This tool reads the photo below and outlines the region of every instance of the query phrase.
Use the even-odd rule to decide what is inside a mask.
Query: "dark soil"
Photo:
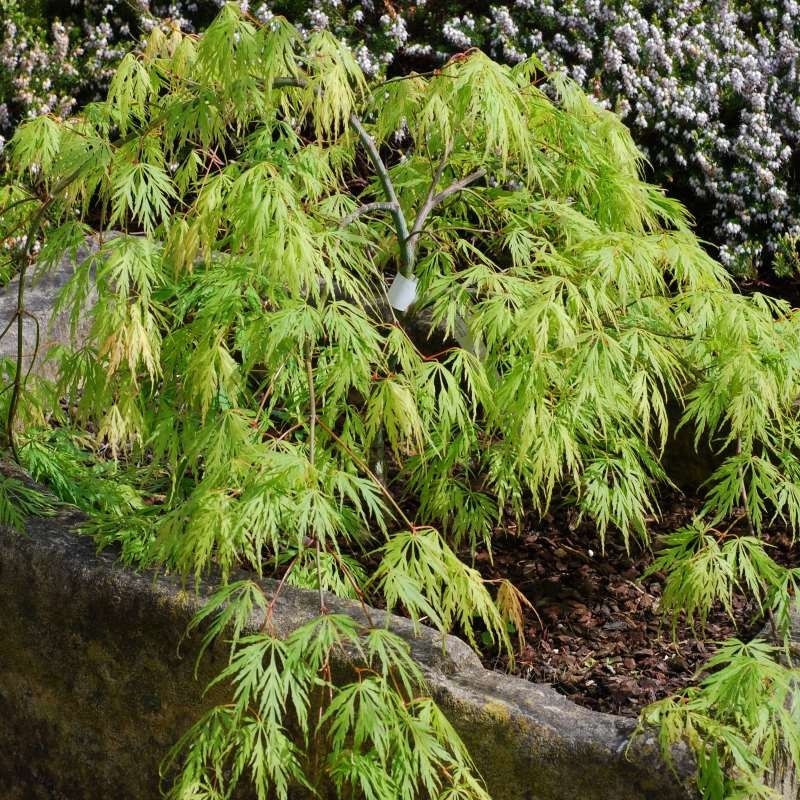
[[[532,681],[551,684],[578,704],[595,710],[624,715],[636,715],[643,706],[690,685],[697,671],[716,649],[715,643],[733,636],[750,639],[765,626],[757,616],[757,609],[741,597],[734,599],[735,615],[733,620],[720,609],[710,616],[705,632],[695,631],[679,623],[674,640],[670,623],[658,612],[663,580],[658,574],[641,582],[641,575],[652,562],[653,553],[632,542],[629,554],[620,538],[609,532],[603,554],[596,530],[588,523],[577,525],[572,510],[552,514],[528,530],[518,532],[512,528],[499,531],[493,543],[493,561],[487,552],[478,553],[477,566],[486,578],[509,578],[529,599],[535,610],[526,609],[525,644],[511,671]],[[650,527],[654,548],[660,535],[689,523],[698,504],[674,496],[663,507],[662,519]],[[786,531],[774,529],[763,536],[776,548],[770,554],[781,563],[797,563],[798,552]],[[507,660],[485,655],[486,666],[507,670]]]

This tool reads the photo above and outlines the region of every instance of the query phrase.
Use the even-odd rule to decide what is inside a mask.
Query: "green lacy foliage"
[[[261,800],[274,796],[286,800],[291,787],[317,790],[332,785],[338,797],[363,797],[370,800],[425,797],[452,800],[488,800],[488,796],[475,776],[471,759],[444,715],[424,692],[422,677],[406,642],[383,628],[364,629],[348,616],[328,614],[302,626],[282,641],[267,633],[239,636],[254,607],[268,615],[268,604],[255,583],[232,583],[209,600],[204,617],[223,609],[209,632],[212,638],[235,621],[230,663],[214,682],[231,682],[234,702],[211,710],[184,735],[163,763],[163,774],[178,768],[179,775],[167,797],[175,799],[228,797],[245,775]],[[356,682],[334,685],[331,671],[336,652],[345,651],[362,662]]]
[[[24,531],[26,518],[33,516],[46,516],[53,513],[54,505],[52,498],[29,486],[17,477],[2,475],[0,479],[0,524],[8,526],[20,532]]]
[[[688,742],[697,758],[700,790],[706,800],[752,800],[775,797],[775,793],[763,783],[774,763],[800,764],[800,728],[798,724],[795,697],[798,681],[797,670],[783,666],[779,661],[780,652],[757,639],[747,644],[733,639],[724,644],[703,668],[699,686],[689,688],[677,696],[651,704],[642,716],[642,723],[658,725],[665,753],[676,741]]]
[[[659,555],[643,577],[661,571],[667,576],[660,608],[673,618],[673,629],[682,616],[690,625],[704,627],[712,609],[720,604],[733,619],[732,599],[735,593],[746,594],[758,605],[762,615],[768,610],[777,631],[787,634],[791,623],[790,617],[797,587],[798,570],[783,568],[768,555],[766,544],[754,535],[731,535],[729,531],[719,531],[696,520],[694,524],[664,537]]]
[[[665,605],[703,623],[710,603],[747,590],[786,626],[796,574],[774,565],[756,538],[767,521],[778,517],[795,529],[800,519],[799,317],[784,303],[737,294],[691,232],[684,207],[641,179],[642,158],[621,122],[561,75],[546,75],[536,60],[503,67],[477,51],[454,59],[436,74],[369,83],[351,52],[325,31],[304,39],[283,19],[261,26],[228,5],[201,38],[155,29],[142,53],[124,57],[106,99],[65,120],[43,115],[19,127],[9,148],[11,169],[0,216],[1,232],[26,232],[11,254],[24,280],[34,260],[44,270],[81,244],[93,226],[101,226],[99,249],[79,265],[61,300],[76,324],[88,316],[91,334],[81,350],[53,353],[61,373],[56,386],[26,380],[18,363],[4,403],[9,444],[20,460],[69,500],[93,512],[91,528],[104,544],[122,538],[126,558],[199,576],[217,563],[225,575],[244,564],[259,574],[281,567],[286,582],[324,592],[378,599],[421,620],[511,649],[508,632],[520,623],[522,597],[505,581],[496,594],[458,555],[489,541],[497,521],[547,510],[555,499],[571,502],[606,534],[647,541],[646,523],[667,480],[659,460],[671,426],[668,406],[682,407],[682,424],[723,454],[696,527],[670,538],[658,566],[670,573]],[[286,793],[289,783],[327,779],[363,797],[481,797],[464,752],[388,636],[327,615],[282,643],[265,632],[243,639],[244,619],[259,599],[248,590],[216,600],[245,603],[212,623],[212,636],[238,630],[228,670],[236,698],[197,724],[173,754],[180,773],[173,797],[217,798],[246,773],[259,790]],[[358,648],[368,669],[359,681],[334,690],[322,668],[332,647]],[[391,309],[386,290],[396,280],[416,283],[417,301],[405,312]],[[711,532],[741,507],[752,531],[746,537]],[[101,468],[80,456],[90,439],[98,451],[130,466]],[[310,739],[325,740],[324,766],[307,764]],[[323,714],[311,725],[311,695],[328,696]],[[726,739],[717,760],[744,770]],[[420,747],[423,761],[389,758]]]

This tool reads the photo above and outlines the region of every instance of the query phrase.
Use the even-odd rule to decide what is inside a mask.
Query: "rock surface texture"
[[[778,756],[768,784],[776,793],[776,800],[800,800],[800,776],[787,749],[783,749]],[[789,649],[788,656],[796,667],[800,656],[800,613],[795,607],[790,617],[791,627],[789,634]],[[758,636],[763,639],[783,647],[783,642],[775,638],[769,623],[760,632]],[[792,702],[796,704],[800,699],[795,691]]]
[[[88,238],[84,246],[78,248],[75,259],[67,255],[53,268],[37,275],[34,270],[26,276],[24,296],[25,315],[23,319],[23,362],[26,372],[35,354],[35,371],[47,377],[52,377],[54,371],[45,361],[45,357],[50,348],[57,344],[81,346],[88,332],[91,317],[84,315],[73,333],[68,312],[54,313],[59,294],[74,273],[75,267],[87,258],[98,246],[96,238]],[[0,358],[17,358],[18,328],[14,319],[17,311],[19,279],[15,277],[0,293],[0,332],[12,323],[0,341]],[[95,302],[96,295],[92,289],[86,303],[91,307]],[[39,340],[37,350],[37,331]]]
[[[224,690],[202,695],[206,683],[219,670],[225,655],[220,647],[204,657],[196,680],[193,673],[199,638],[183,638],[188,622],[215,585],[184,586],[174,577],[136,572],[117,564],[115,552],[96,553],[92,541],[73,532],[79,517],[70,511],[51,518],[30,520],[27,536],[0,527],[0,796],[5,800],[94,800],[111,796],[123,800],[153,800],[159,796],[158,764],[170,746],[207,707],[223,700]],[[676,775],[689,776],[692,763],[679,752],[674,773],[661,761],[654,738],[641,736],[626,750],[633,725],[630,720],[581,709],[550,688],[483,669],[472,649],[451,636],[443,649],[440,635],[425,627],[416,638],[408,620],[390,616],[389,626],[408,640],[435,696],[466,742],[495,800],[684,800],[691,796]],[[281,636],[317,615],[317,594],[286,587],[279,596],[272,619]],[[329,609],[364,619],[360,606],[329,598]],[[276,583],[263,581],[267,594],[275,591]],[[385,621],[383,613],[374,610],[373,619]],[[343,672],[353,665],[337,664]]]

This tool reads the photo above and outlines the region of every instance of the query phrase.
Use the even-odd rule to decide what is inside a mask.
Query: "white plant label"
[[[390,306],[394,309],[400,311],[405,312],[416,299],[417,295],[417,281],[416,277],[408,278],[397,272],[388,292],[388,298]]]

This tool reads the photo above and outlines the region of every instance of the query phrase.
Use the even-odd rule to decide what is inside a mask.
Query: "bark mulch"
[[[633,542],[629,553],[620,538],[609,532],[603,554],[596,530],[589,524],[577,524],[573,512],[556,512],[522,532],[511,527],[496,532],[491,559],[487,551],[478,553],[476,565],[486,578],[508,578],[527,596],[535,610],[526,609],[525,644],[511,671],[532,681],[550,684],[580,705],[599,711],[635,716],[643,706],[690,685],[698,669],[715,652],[717,642],[733,636],[745,639],[755,636],[764,627],[755,607],[740,596],[734,599],[735,618],[731,619],[720,609],[712,614],[704,631],[693,631],[684,623],[678,624],[674,639],[670,623],[658,612],[664,579],[659,574],[642,581],[641,576],[653,560],[653,553]],[[650,532],[655,547],[658,535],[688,524],[697,505],[684,498],[672,498],[661,520],[652,524]],[[797,552],[787,532],[776,529],[764,534],[775,548],[770,555],[784,563],[797,563]],[[509,667],[502,657],[484,655],[485,664],[501,670]]]

